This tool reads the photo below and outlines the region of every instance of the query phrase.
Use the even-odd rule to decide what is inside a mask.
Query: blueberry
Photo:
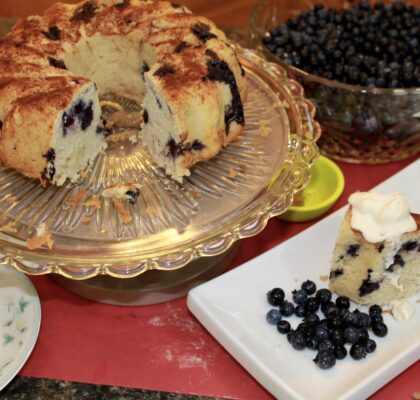
[[[80,116],[81,128],[82,130],[86,130],[91,124],[93,120],[93,102],[91,101],[83,110]]]
[[[315,329],[315,338],[319,341],[317,342],[322,342],[328,339],[329,339],[329,329],[325,327],[321,326],[317,326]]]
[[[366,350],[364,346],[360,343],[355,343],[351,346],[350,350],[350,354],[353,359],[358,360],[359,360],[366,357]]]
[[[369,315],[363,312],[360,312],[356,313],[358,320],[358,326],[361,328],[368,328],[370,325],[370,319]]]
[[[291,326],[289,322],[285,320],[280,320],[282,321],[277,322],[277,328],[278,332],[282,334],[286,334],[290,332],[291,330]]]
[[[296,333],[296,331],[292,330],[290,330],[287,334],[287,336],[286,336],[289,343],[291,343]]]
[[[148,109],[144,109],[143,114],[143,120],[146,125],[149,121],[149,114],[147,110]]]
[[[369,307],[369,315],[371,316],[375,314],[382,314],[382,308],[378,305],[373,305]]]
[[[313,297],[310,297],[304,302],[304,306],[307,313],[313,313],[317,311],[319,307],[319,303],[317,299]]]
[[[315,293],[316,291],[316,285],[313,281],[309,280],[306,280],[306,281],[302,283],[301,288],[303,290],[308,294],[306,295],[311,295]]]
[[[320,350],[313,361],[322,369],[329,369],[335,366],[336,360],[334,353],[332,350]]]
[[[367,329],[363,328],[359,329],[359,342],[363,342],[369,339],[369,334]]]
[[[283,301],[280,305],[280,311],[283,316],[288,317],[294,314],[295,309],[294,304],[288,301]]]
[[[383,319],[382,314],[379,314],[377,313],[372,315],[371,314],[370,319],[371,325],[377,324],[378,323],[382,323],[383,321]]]
[[[340,296],[336,298],[336,304],[338,308],[343,309],[348,309],[350,306],[350,301],[348,297],[344,296]]]
[[[372,339],[367,339],[364,343],[365,348],[367,353],[371,353],[375,351],[376,347],[376,342]]]
[[[328,339],[321,342],[318,344],[318,349],[321,351],[329,350],[333,350],[334,346],[334,345],[331,340]]]
[[[333,315],[329,317],[328,316],[327,321],[328,325],[330,329],[336,329],[341,328],[342,324],[342,319],[337,315]]]
[[[280,320],[281,322],[281,314],[279,310],[277,309],[272,309],[267,312],[266,317],[267,322],[272,325],[276,325]]]
[[[73,116],[65,112],[62,115],[63,134],[65,135],[66,133],[66,129],[73,125],[75,120]]]
[[[308,324],[314,326],[318,323],[320,319],[319,318],[317,314],[313,313],[307,315],[306,316],[303,321]]]
[[[359,340],[360,336],[360,333],[358,329],[354,327],[350,326],[350,327],[345,328],[344,333],[344,339],[349,343],[355,343]]]
[[[380,322],[372,325],[372,330],[375,335],[379,337],[383,337],[387,335],[388,331],[388,330],[387,326],[383,323]]]
[[[280,288],[274,288],[268,292],[267,295],[267,299],[269,303],[270,304],[274,306],[279,306],[283,301],[285,297],[285,295],[284,291]]]
[[[303,350],[306,346],[306,336],[303,332],[297,331],[296,331],[291,340],[291,344],[295,350]]]
[[[136,203],[138,198],[140,194],[140,189],[136,188],[137,189],[131,190],[126,191],[125,195],[129,198],[128,200],[130,204],[134,205]]]
[[[294,290],[293,292],[292,290],[293,297],[293,301],[297,304],[303,304],[304,302],[307,298],[307,293],[303,290]]]
[[[338,309],[335,304],[335,303],[331,301],[329,301],[321,303],[321,308],[322,312],[326,315],[339,312],[338,311]]]
[[[300,304],[296,306],[294,311],[296,316],[301,318],[305,316],[306,314],[306,312],[304,306],[301,304]]]
[[[345,358],[347,355],[347,350],[344,345],[336,345],[333,351],[335,356],[337,360],[341,360]]]
[[[344,345],[345,341],[341,330],[339,329],[332,329],[330,333],[330,338],[331,342],[335,345]]]
[[[319,289],[316,293],[315,297],[321,304],[327,302],[331,301],[332,295],[331,291],[327,289]]]

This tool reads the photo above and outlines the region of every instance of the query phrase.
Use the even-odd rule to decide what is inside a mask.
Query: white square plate
[[[315,397],[321,399],[359,399],[367,397],[420,358],[420,303],[416,301],[417,297],[411,300],[416,309],[415,317],[403,324],[397,323],[388,313],[383,316],[390,332],[383,339],[372,336],[377,342],[377,350],[359,362],[348,356],[329,370],[321,370],[312,361],[316,353],[310,350],[296,351],[289,344],[285,335],[280,335],[274,327],[265,321],[266,312],[271,308],[266,299],[266,293],[274,287],[281,287],[285,290],[287,298],[291,300],[291,290],[298,288],[304,280],[311,279],[320,287],[327,287],[328,283],[319,279],[329,274],[330,259],[339,227],[345,211],[344,207],[303,232],[243,265],[191,290],[188,296],[188,307],[209,332],[269,391],[277,398],[290,399],[310,399]],[[420,159],[378,186],[374,190],[381,193],[400,192],[410,200],[413,212],[420,212]],[[290,320],[295,328],[299,320],[295,318]]]

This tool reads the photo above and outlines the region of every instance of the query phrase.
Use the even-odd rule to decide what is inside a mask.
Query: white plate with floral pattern
[[[41,308],[39,298],[35,289],[31,282],[25,275],[9,265],[1,264],[0,267],[0,391],[15,377],[25,363],[32,351],[37,339],[39,331],[41,318]]]

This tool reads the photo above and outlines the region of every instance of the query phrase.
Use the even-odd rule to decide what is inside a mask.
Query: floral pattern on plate
[[[39,332],[41,312],[39,298],[31,282],[25,275],[8,265],[2,264],[0,267],[0,390],[4,388],[23,366],[30,354],[35,344]]]

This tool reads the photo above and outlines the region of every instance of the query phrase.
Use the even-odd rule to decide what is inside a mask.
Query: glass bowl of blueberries
[[[290,77],[301,83],[307,96],[317,108],[316,118],[322,127],[322,134],[318,142],[321,151],[324,155],[347,162],[375,164],[401,160],[420,153],[420,0],[365,1],[354,1],[327,0],[317,3],[307,0],[260,0],[252,14],[250,24],[250,45],[263,53],[266,58],[279,64],[287,70]]]

